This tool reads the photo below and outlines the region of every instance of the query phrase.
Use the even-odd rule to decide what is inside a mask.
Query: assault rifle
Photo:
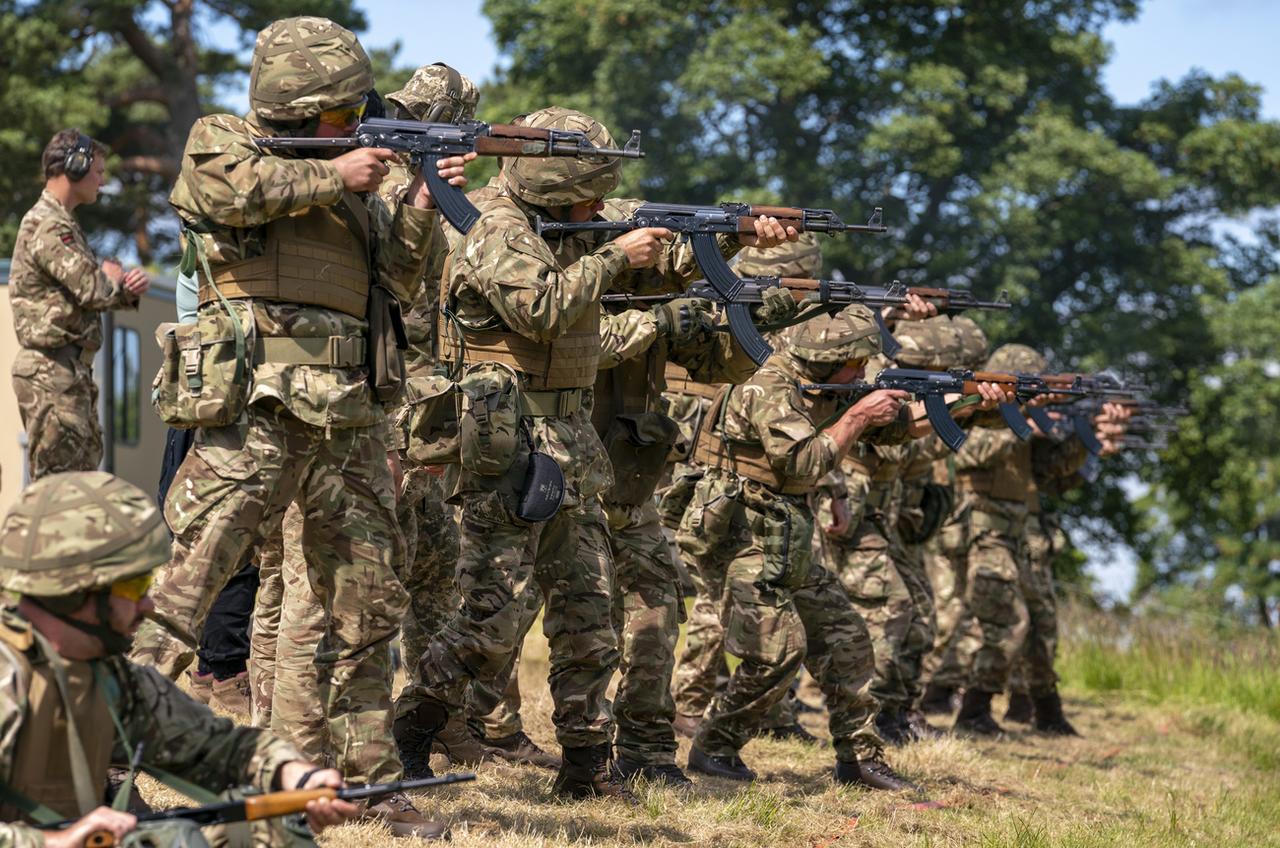
[[[399,792],[447,785],[475,780],[475,773],[465,772],[414,780],[405,780],[381,784],[372,784],[335,789],[327,787],[315,789],[298,789],[273,792],[197,807],[181,807],[137,816],[138,823],[186,819],[200,826],[269,819],[303,812],[308,802],[322,798],[348,800],[375,800]],[[116,843],[109,831],[99,831],[90,835],[84,844],[89,848],[109,848]],[[42,826],[47,829],[62,829],[75,824],[74,818]]]
[[[630,139],[622,149],[596,147],[582,132],[536,128],[504,124],[490,124],[474,120],[446,123],[370,118],[360,123],[352,136],[335,138],[258,137],[253,140],[259,147],[305,149],[385,148],[406,153],[428,184],[434,202],[449,223],[461,233],[467,233],[480,215],[461,189],[438,177],[437,162],[441,159],[473,152],[483,156],[521,157],[621,158],[638,159],[645,155],[640,149],[640,132],[634,129]]]
[[[1069,394],[1076,390],[1053,387],[1037,376],[996,372],[975,372],[963,370],[937,371],[892,368],[879,371],[873,383],[825,384],[801,384],[801,390],[862,393],[879,389],[903,390],[923,401],[926,413],[934,431],[953,452],[959,450],[968,437],[951,416],[944,396],[952,394],[973,395],[978,393],[978,382],[998,384],[1011,400],[1002,404],[1000,410],[1006,422],[1013,430],[1017,422],[1011,421],[1007,411],[1012,411],[1030,436],[1030,429],[1021,417],[1013,400],[1023,402],[1039,395],[1064,393]]]
[[[1071,385],[1079,389],[1083,396],[1080,400],[1051,407],[1029,407],[1028,413],[1039,429],[1046,434],[1054,433],[1061,425],[1067,426],[1092,455],[1097,455],[1104,449],[1094,430],[1094,419],[1106,403],[1115,403],[1132,407],[1136,412],[1152,402],[1134,395],[1150,391],[1149,386],[1133,383],[1125,383],[1113,374],[1102,372],[1096,375],[1070,374],[1046,375],[1044,379],[1052,386]],[[1062,419],[1055,419],[1050,410],[1060,413]],[[1175,412],[1180,407],[1170,407]]]
[[[1006,290],[994,301],[978,300],[967,290],[923,287],[909,287],[896,280],[887,287],[863,286],[851,281],[840,280],[759,276],[744,279],[732,301],[754,306],[762,303],[765,290],[776,288],[786,288],[798,304],[813,307],[789,321],[788,325],[800,323],[822,312],[831,312],[850,304],[863,304],[872,310],[881,334],[882,348],[888,356],[894,356],[900,348],[881,315],[881,308],[905,305],[908,295],[916,295],[937,305],[941,313],[956,314],[969,309],[1004,310],[1011,308]],[[600,299],[603,304],[621,304],[662,303],[685,297],[696,297],[722,301],[707,281],[693,284],[686,292],[651,295],[607,294]]]
[[[887,229],[882,222],[882,211],[878,206],[866,224],[846,224],[832,210],[728,203],[713,206],[655,203],[646,203],[636,209],[631,218],[619,221],[599,220],[575,222],[536,220],[535,229],[540,234],[591,231],[622,233],[644,228],[659,227],[673,231],[691,243],[695,259],[715,300],[723,305],[730,332],[757,365],[762,364],[772,350],[752,321],[747,303],[737,300],[746,282],[736,275],[721,253],[716,235],[755,234],[755,220],[762,216],[776,217],[783,225],[807,232],[836,233],[885,233]]]

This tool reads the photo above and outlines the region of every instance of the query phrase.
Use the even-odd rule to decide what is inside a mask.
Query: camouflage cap
[[[852,304],[834,315],[822,314],[786,331],[787,346],[796,358],[813,363],[841,363],[849,359],[873,356],[881,351],[881,342],[878,327],[870,310],[861,304]]]
[[[1047,362],[1044,356],[1028,346],[1019,344],[1006,344],[997,349],[989,358],[984,370],[1034,374],[1043,373],[1047,367]]]
[[[142,490],[114,475],[99,471],[61,473],[42,478],[26,488],[0,524],[0,586],[7,590],[35,597],[57,597],[106,587],[116,581],[148,572],[169,560],[170,538],[154,499]]]
[[[252,58],[249,91],[250,105],[255,115],[266,121],[296,121],[315,117],[326,110],[357,102],[375,86],[370,60],[354,34],[331,20],[320,17],[296,17],[275,21],[259,33]]]
[[[918,321],[898,321],[894,329],[894,335],[901,345],[901,349],[894,359],[899,365],[910,368],[939,369],[958,367],[962,358],[962,352],[959,334],[947,316],[941,315]]]
[[[504,182],[517,197],[536,206],[551,207],[569,205],[601,198],[613,191],[619,183],[620,164],[618,159],[537,158],[522,157],[504,160],[502,174]],[[615,147],[614,139],[604,125],[583,113],[563,107],[550,107],[528,114],[521,123],[529,127],[582,132],[592,144],[598,147]]]
[[[384,99],[398,107],[401,113],[398,117],[418,121],[455,123],[474,118],[479,99],[479,90],[472,80],[447,64],[436,63],[418,68],[408,82],[401,89],[386,95]]]
[[[786,242],[774,248],[764,250],[750,247],[745,248],[739,252],[735,268],[738,275],[742,277],[774,276],[783,277],[816,278],[821,275],[823,264],[821,249],[816,233],[803,232],[797,242]]]
[[[990,350],[988,340],[985,333],[977,323],[967,316],[963,315],[956,315],[951,317],[952,325],[957,334],[961,353],[957,364],[961,367],[971,369],[980,369],[988,356]]]

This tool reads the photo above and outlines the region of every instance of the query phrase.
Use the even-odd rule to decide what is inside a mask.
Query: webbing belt
[[[254,350],[254,364],[268,363],[338,367],[354,367],[366,365],[367,340],[362,336],[298,337],[258,337]]]
[[[582,389],[572,389],[561,391],[521,391],[522,415],[533,417],[566,417],[582,409]]]

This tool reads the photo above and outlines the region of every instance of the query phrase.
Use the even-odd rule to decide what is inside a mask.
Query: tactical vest
[[[30,637],[0,625],[0,646],[14,666],[18,692],[10,693],[27,702],[7,783],[31,800],[45,805],[69,818],[78,818],[81,814],[75,791],[65,707],[50,664],[40,656],[33,662],[28,650]],[[92,786],[104,791],[115,738],[115,732],[105,695],[95,683],[91,665],[86,662],[66,661],[69,698],[86,757]],[[6,804],[0,807],[0,815],[6,821],[23,820],[25,815]]]
[[[1028,503],[1036,494],[1031,468],[1031,445],[1021,441],[1015,448],[1014,456],[994,468],[956,468],[956,489],[963,494],[974,493],[998,500]]]
[[[678,394],[709,400],[713,400],[724,383],[704,383],[693,380],[684,367],[672,362],[668,361],[665,366],[664,376],[666,384],[666,391]]]
[[[722,432],[724,410],[734,386],[726,385],[719,390],[698,434],[693,456],[694,460],[705,465],[728,470],[743,478],[757,482],[781,494],[806,494],[814,488],[812,481],[800,481],[782,476],[775,471],[761,444],[726,439]],[[819,396],[809,396],[801,393],[803,409],[813,421],[826,420],[838,405],[838,399]]]
[[[592,307],[565,334],[549,343],[536,342],[514,332],[497,330],[462,330],[464,347],[462,361],[468,365],[494,361],[506,365],[525,375],[527,390],[560,390],[591,387],[595,383],[601,347],[599,328],[600,311]]]
[[[229,299],[252,298],[299,303],[334,309],[363,319],[366,315],[370,283],[368,210],[356,195],[349,192],[334,206],[313,206],[303,213],[274,220],[265,225],[265,247],[262,255],[229,263],[211,263],[216,289]],[[216,291],[201,274],[199,297],[201,306],[217,299]]]

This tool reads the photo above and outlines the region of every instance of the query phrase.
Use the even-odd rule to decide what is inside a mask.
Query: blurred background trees
[[[1199,73],[1162,83],[1138,106],[1118,106],[1100,81],[1109,50],[1100,33],[1107,22],[1136,16],[1137,0],[1048,0],[990,3],[823,0],[485,0],[504,63],[481,97],[481,117],[496,121],[553,103],[580,108],[604,120],[622,141],[633,127],[643,129],[647,159],[627,167],[623,191],[672,202],[735,200],[829,206],[854,219],[881,205],[892,232],[886,237],[828,241],[826,263],[856,281],[965,286],[988,298],[1006,289],[1016,306],[1008,315],[981,317],[994,342],[1020,341],[1045,350],[1056,367],[1111,368],[1152,386],[1158,398],[1192,407],[1166,452],[1109,460],[1099,483],[1066,499],[1074,537],[1101,552],[1122,543],[1137,553],[1140,595],[1162,592],[1273,625],[1280,602],[1280,441],[1273,423],[1280,398],[1280,284],[1277,279],[1280,125],[1260,118],[1260,89],[1239,77]],[[37,193],[38,152],[55,129],[74,123],[112,145],[118,189],[91,213],[106,250],[129,244],[143,260],[168,261],[175,228],[163,202],[188,126],[246,81],[244,63],[256,29],[284,14],[325,14],[359,31],[365,22],[357,1],[171,0],[147,3],[0,0],[9,124],[0,131],[0,255],[8,252],[18,219]],[[384,92],[403,80],[409,71],[394,47],[374,55]],[[433,61],[429,41],[413,45],[413,63]]]

